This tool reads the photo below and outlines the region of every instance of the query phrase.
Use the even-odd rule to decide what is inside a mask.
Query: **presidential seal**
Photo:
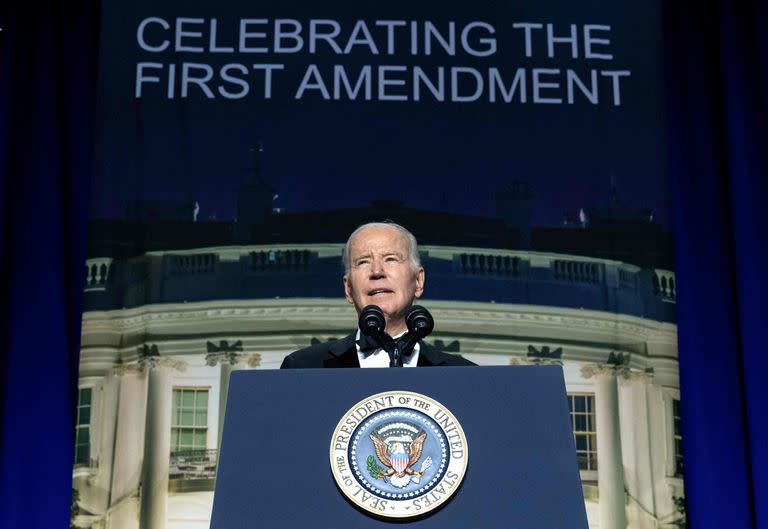
[[[345,496],[364,511],[383,517],[399,519],[425,515],[448,501],[458,488],[467,470],[468,450],[466,437],[456,418],[440,403],[424,395],[403,391],[392,391],[374,395],[359,402],[343,415],[334,431],[330,448],[330,464],[336,483]]]

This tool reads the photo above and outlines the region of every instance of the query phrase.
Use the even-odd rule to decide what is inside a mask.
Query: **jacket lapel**
[[[418,356],[417,367],[435,366],[443,364],[445,360],[438,358],[437,350],[424,342],[420,340],[419,358]]]
[[[323,362],[324,368],[353,368],[360,367],[355,344],[355,340],[356,332],[332,344],[329,349],[329,356]]]

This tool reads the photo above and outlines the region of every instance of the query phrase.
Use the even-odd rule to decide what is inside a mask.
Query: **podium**
[[[559,366],[514,366],[506,367],[450,367],[386,369],[328,369],[237,371],[231,377],[211,523],[211,529],[294,528],[375,528],[391,526],[438,528],[584,529],[588,528],[562,372]],[[450,497],[426,515],[397,519],[373,515],[346,497],[332,471],[334,433],[339,433],[340,420],[358,404],[375,395],[394,392],[415,393],[431,398],[451,413],[464,431],[466,453],[456,452],[456,457],[466,457],[466,471]],[[367,477],[365,468],[359,470],[365,482],[388,483],[391,478]],[[401,489],[418,491],[426,487],[428,475],[440,469],[427,467],[422,488]],[[374,425],[357,439],[380,435]],[[343,444],[336,447],[354,455],[342,435]],[[387,467],[377,459],[375,465],[383,470]]]

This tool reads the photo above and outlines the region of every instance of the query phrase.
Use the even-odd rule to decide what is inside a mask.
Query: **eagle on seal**
[[[426,438],[426,432],[422,432],[406,446],[403,442],[396,441],[389,444],[371,432],[370,437],[374,444],[376,455],[383,465],[387,468],[386,472],[380,472],[377,477],[383,478],[393,476],[401,478],[407,475],[411,476],[415,475],[420,476],[425,475],[423,470],[415,470],[412,468],[418,461],[422,454],[424,442]]]

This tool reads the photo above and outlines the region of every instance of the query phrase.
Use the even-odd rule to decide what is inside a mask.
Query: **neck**
[[[404,333],[407,329],[404,319],[396,321],[387,321],[386,325],[385,330],[390,336],[395,336]]]

